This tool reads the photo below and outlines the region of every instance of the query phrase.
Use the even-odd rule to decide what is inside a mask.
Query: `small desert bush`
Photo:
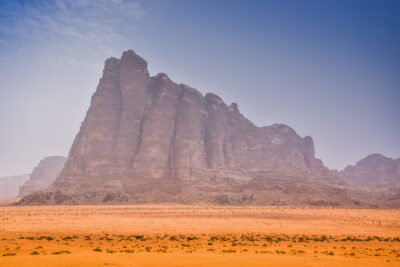
[[[236,253],[236,250],[228,249],[230,250],[222,250],[223,253]]]
[[[69,254],[72,252],[68,251],[62,250],[64,251],[58,251],[51,253],[56,255],[61,254]]]

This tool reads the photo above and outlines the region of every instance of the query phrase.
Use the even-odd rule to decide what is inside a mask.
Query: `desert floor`
[[[240,207],[194,206],[48,206],[46,207],[0,207],[0,266],[195,266],[387,266],[400,266],[400,210],[360,209],[306,207]]]

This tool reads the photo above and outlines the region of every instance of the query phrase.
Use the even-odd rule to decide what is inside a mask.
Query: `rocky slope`
[[[344,169],[340,174],[346,182],[358,186],[374,188],[376,189],[400,186],[400,159],[394,159],[383,156],[379,154],[372,154],[359,161],[353,166],[349,166]]]
[[[379,154],[372,154],[359,161],[353,166],[347,166],[344,170],[340,172],[340,176],[344,181],[362,191],[362,193],[376,204],[383,206],[396,207],[396,208],[400,207],[400,159],[392,159]]]
[[[119,203],[123,202],[142,203],[174,202],[183,203],[250,204],[295,205],[360,205],[359,201],[355,199],[335,172],[329,170],[315,157],[313,140],[309,136],[301,137],[290,127],[280,124],[262,127],[257,126],[243,116],[235,103],[228,105],[217,95],[210,93],[203,95],[195,89],[183,84],[177,84],[161,73],[153,77],[149,76],[146,61],[130,50],[123,53],[121,59],[109,58],[105,63],[103,74],[96,91],[92,97],[90,107],[72,146],[65,166],[61,174],[47,191],[30,195],[21,200],[21,204],[44,204]]]
[[[38,166],[34,168],[27,182],[19,187],[19,196],[25,196],[29,194],[33,193],[37,191],[47,189],[50,184],[55,180],[60,173],[65,163],[66,158],[61,156],[54,156],[50,157],[46,157],[39,162]]]
[[[23,174],[25,175],[20,175],[5,177],[0,177],[0,199],[14,198],[18,196],[19,192],[19,187],[26,182],[29,178],[29,174]]]

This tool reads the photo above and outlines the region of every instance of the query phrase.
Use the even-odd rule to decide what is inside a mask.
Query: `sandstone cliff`
[[[359,161],[353,166],[347,166],[344,170],[340,172],[341,177],[347,182],[351,184],[364,187],[368,187],[376,189],[400,186],[400,159],[394,159],[383,156],[379,154],[372,154]]]
[[[347,166],[344,170],[339,173],[341,179],[350,185],[355,189],[355,197],[368,201],[376,206],[380,206],[396,208],[400,208],[400,159],[394,159],[383,156],[379,154],[372,154],[357,162],[354,166]]]
[[[123,52],[122,59],[111,58],[106,61],[103,74],[80,130],[73,144],[63,172],[56,182],[54,187],[72,191],[85,191],[111,187],[121,189],[132,181],[145,181],[151,179],[182,181],[208,181],[222,178],[249,180],[262,172],[293,173],[316,175],[323,175],[328,171],[319,160],[315,158],[313,140],[309,137],[302,138],[290,127],[278,124],[265,127],[257,127],[241,114],[236,104],[226,105],[218,95],[209,93],[204,96],[195,89],[183,84],[176,84],[163,73],[150,78],[147,68],[147,62],[132,51]]]
[[[218,96],[212,93],[204,95],[190,86],[175,83],[162,73],[152,77],[148,73],[146,61],[130,50],[123,53],[121,59],[111,58],[106,60],[103,74],[81,127],[73,143],[63,171],[47,191],[29,195],[21,200],[21,204],[50,204],[146,203],[174,202],[183,203],[245,204],[280,205],[360,205],[360,201],[354,199],[344,183],[338,177],[337,173],[329,170],[315,156],[313,139],[309,136],[301,137],[290,127],[280,124],[258,127],[242,115],[235,103],[228,105]]]
[[[27,182],[19,187],[19,196],[25,196],[34,192],[42,190],[47,189],[50,184],[55,180],[60,173],[65,163],[66,159],[65,157],[57,156],[53,156],[51,157],[47,157],[43,159],[39,162],[38,166],[34,168]]]

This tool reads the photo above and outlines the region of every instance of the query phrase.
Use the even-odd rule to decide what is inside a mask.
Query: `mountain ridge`
[[[215,93],[203,94],[188,85],[174,83],[164,72],[150,77],[147,67],[147,62],[131,50],[123,52],[121,59],[113,58],[106,59],[102,77],[92,98],[90,106],[72,145],[67,161],[61,173],[52,185],[45,191],[26,196],[21,200],[22,204],[48,204],[157,203],[165,202],[180,203],[242,204],[329,205],[360,205],[361,201],[352,197],[352,192],[337,172],[330,170],[316,157],[313,139],[309,136],[301,137],[295,130],[283,124],[258,127],[241,113],[236,102],[228,105]],[[363,205],[369,205],[367,200]]]

